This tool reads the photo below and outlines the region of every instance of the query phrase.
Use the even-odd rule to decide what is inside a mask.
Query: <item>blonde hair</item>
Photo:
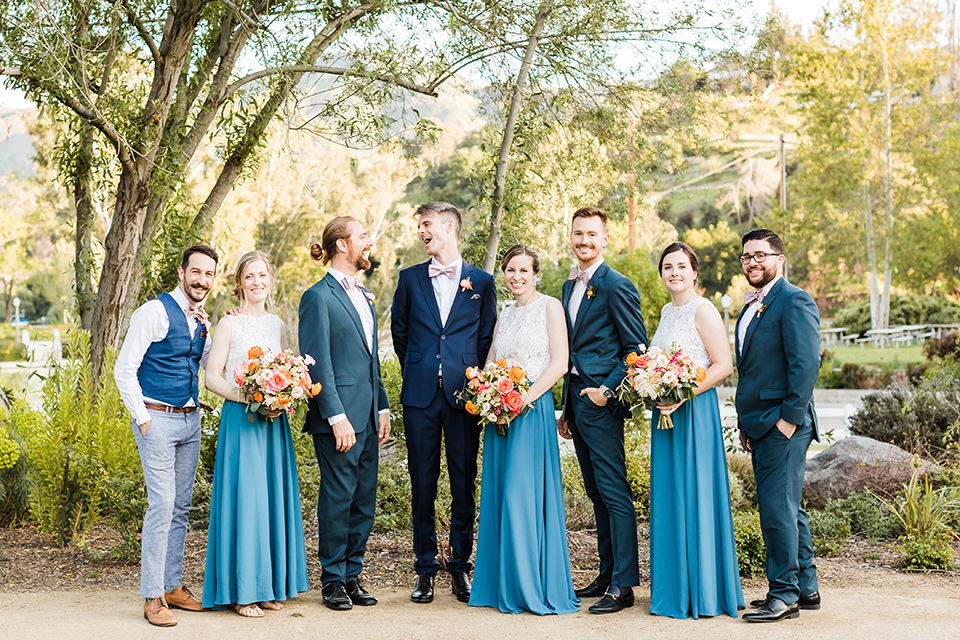
[[[271,282],[270,294],[267,298],[272,297],[275,274],[273,265],[269,257],[264,252],[257,250],[253,250],[242,255],[238,261],[234,275],[234,295],[241,303],[245,300],[243,292],[242,282],[245,270],[252,263],[259,260],[265,263]]]
[[[310,248],[311,257],[315,260],[321,261],[321,264],[327,265],[334,255],[338,254],[337,244],[338,240],[349,238],[350,234],[348,230],[350,222],[358,222],[357,219],[351,216],[338,216],[329,221],[322,231],[321,243],[314,243]]]

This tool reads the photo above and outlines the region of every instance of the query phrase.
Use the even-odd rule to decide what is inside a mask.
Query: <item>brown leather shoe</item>
[[[177,622],[169,608],[163,596],[161,596],[145,602],[144,609],[144,616],[150,624],[157,626],[165,627],[176,626]]]
[[[169,608],[176,608],[191,611],[200,611],[203,609],[202,605],[185,586],[181,585],[165,595],[165,599]]]

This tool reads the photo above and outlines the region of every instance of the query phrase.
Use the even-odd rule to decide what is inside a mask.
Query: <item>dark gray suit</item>
[[[374,321],[373,348],[369,347],[358,313],[342,285],[329,274],[304,293],[299,306],[299,342],[301,354],[312,356],[317,362],[310,367],[311,379],[322,384],[321,394],[310,400],[304,431],[312,434],[321,474],[318,502],[319,540],[318,555],[323,567],[322,583],[347,582],[358,578],[363,566],[363,558],[375,515],[378,462],[378,412],[388,406],[387,394],[382,381],[377,350],[376,312],[370,302]],[[329,418],[344,413],[356,431],[356,444],[347,452],[338,452]]]

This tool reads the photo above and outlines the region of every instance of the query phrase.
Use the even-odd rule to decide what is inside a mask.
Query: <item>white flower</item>
[[[664,373],[662,377],[662,381],[665,385],[670,386],[674,385],[677,382],[678,378],[676,371],[672,370],[668,370],[668,371]]]

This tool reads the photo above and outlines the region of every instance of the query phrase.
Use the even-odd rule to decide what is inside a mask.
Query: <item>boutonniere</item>
[[[472,290],[473,288],[471,280],[469,278],[465,278],[460,281],[459,285],[462,291]]]
[[[362,290],[366,298],[372,303],[376,300],[376,296],[369,290],[365,288]]]
[[[596,285],[591,285],[587,290],[586,295],[588,299],[592,299],[594,297],[595,293]]]
[[[762,315],[766,308],[766,303],[762,302],[756,313],[756,317],[758,318]]]

